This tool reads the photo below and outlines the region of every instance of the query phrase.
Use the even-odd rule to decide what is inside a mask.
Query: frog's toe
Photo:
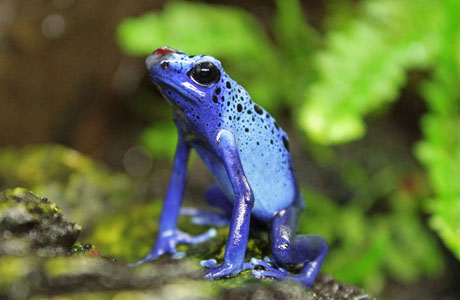
[[[287,272],[275,269],[270,269],[272,270],[252,270],[252,275],[257,278],[271,277],[280,280],[286,280],[289,274]]]
[[[211,259],[207,260],[202,260],[200,263],[201,266],[204,267],[211,269],[217,267],[218,265],[216,260],[214,259]],[[242,267],[241,269],[241,273],[242,271],[251,270],[255,268],[251,262],[244,262]]]
[[[177,260],[184,258],[186,255],[186,253],[181,251],[179,252],[177,252],[172,255],[171,258]]]
[[[147,261],[141,260],[134,263],[128,264],[126,265],[129,267],[136,267],[144,263],[145,262]]]
[[[216,265],[212,267],[205,271],[204,278],[210,280],[217,279],[230,276],[234,276],[238,274],[243,271],[241,266],[237,266],[233,264],[224,262],[220,265]],[[212,265],[215,262],[211,262]]]
[[[252,258],[250,263],[252,264],[253,268],[252,272],[251,272],[254,277],[259,278],[269,277],[274,278],[278,280],[288,280],[293,281],[306,286],[309,287],[313,284],[314,276],[306,276],[303,274],[295,274],[289,273],[285,268],[279,267],[273,259],[267,259],[267,257],[263,260]],[[275,266],[270,265],[273,263]]]
[[[274,260],[267,257],[265,257],[264,260],[253,258],[250,261],[251,265],[252,263],[253,269],[252,274],[257,278],[267,277],[271,277],[279,279],[286,279],[286,278],[289,274],[286,270],[278,266]],[[261,267],[265,270],[260,270],[257,268]],[[270,265],[274,263],[274,266]]]
[[[192,207],[184,207],[180,208],[180,215],[191,216],[191,217],[200,216],[205,212]]]
[[[242,271],[245,271],[254,269],[254,265],[250,262],[244,262],[242,267]]]
[[[202,234],[194,236],[182,232],[178,235],[177,240],[179,243],[190,244],[196,244],[204,242],[216,236],[218,234],[217,233],[216,229],[212,228],[206,232]]]
[[[213,268],[217,266],[217,261],[214,259],[210,259],[208,260],[202,260],[200,263],[201,266],[208,268]]]
[[[154,255],[154,253],[150,252],[152,253],[150,253],[142,259],[134,263],[129,264],[126,266],[131,267],[136,267],[145,263],[149,261],[155,260],[158,257]]]
[[[191,222],[196,225],[205,226],[211,226],[222,227],[229,226],[230,222],[230,220],[226,217],[222,215],[216,214],[212,216],[200,217],[192,217]]]
[[[268,257],[270,256],[265,256],[263,260],[266,262],[274,265],[277,266],[275,259]]]
[[[193,208],[185,207],[180,210],[181,215],[184,215],[192,217],[191,221],[193,224],[207,226],[213,226],[220,227],[229,226],[230,220],[227,216],[223,214],[203,211]]]
[[[254,267],[260,266],[266,268],[266,269],[273,268],[273,267],[276,269],[282,269],[284,270],[275,260],[267,256],[265,256],[263,260],[258,259],[254,258],[251,259],[250,262]]]
[[[273,267],[269,264],[269,263],[264,260],[257,259],[255,258],[251,258],[250,263],[251,263],[253,267],[262,267],[268,269]]]

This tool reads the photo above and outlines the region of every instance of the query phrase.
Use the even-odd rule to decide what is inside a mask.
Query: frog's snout
[[[174,49],[167,46],[165,46],[160,48],[159,48],[155,50],[152,54],[155,55],[160,55],[160,56],[164,55],[168,53],[177,53],[177,50]]]
[[[180,52],[176,50],[167,46],[165,46],[155,50],[152,54],[147,57],[146,61],[146,65],[149,71],[150,70],[151,70],[153,66],[159,62],[172,54],[178,53]]]

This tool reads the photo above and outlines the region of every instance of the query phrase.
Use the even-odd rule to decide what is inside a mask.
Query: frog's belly
[[[270,164],[269,161],[262,160],[251,157],[250,153],[240,152],[240,158],[242,162],[244,171],[254,195],[255,201],[252,213],[253,216],[263,221],[267,221],[273,217],[273,215],[293,203],[295,195],[295,186],[294,179],[289,168],[285,168],[281,165]],[[231,182],[226,171],[225,167],[217,155],[210,150],[200,145],[192,145],[207,166],[216,181],[217,185],[231,202],[234,202],[235,197]]]

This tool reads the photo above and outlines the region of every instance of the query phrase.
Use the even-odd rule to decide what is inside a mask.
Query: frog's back
[[[224,86],[220,89],[216,89],[215,93],[221,105],[222,127],[235,135],[241,162],[246,176],[255,196],[255,204],[253,210],[253,215],[262,220],[268,220],[277,212],[293,203],[295,196],[298,195],[296,179],[293,173],[288,138],[286,134],[277,124],[273,117],[261,107],[252,101],[248,93],[239,85],[228,77],[224,77],[222,82]],[[229,198],[233,199],[233,192],[228,180],[221,178],[215,178],[221,183],[221,187]],[[217,177],[224,177],[221,175],[213,174]]]

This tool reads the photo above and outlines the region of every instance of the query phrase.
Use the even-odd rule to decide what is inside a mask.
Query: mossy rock
[[[24,255],[34,252],[40,255],[55,255],[68,253],[78,237],[81,229],[77,224],[67,222],[64,218],[60,209],[46,198],[41,198],[23,188],[17,188],[4,191],[0,195],[0,255]]]
[[[187,251],[187,257],[181,260],[173,260],[166,256],[136,268],[130,268],[123,262],[101,257],[99,252],[93,245],[74,243],[80,231],[79,226],[65,220],[60,209],[46,198],[41,198],[22,188],[3,191],[0,195],[0,264],[0,299],[60,299],[64,296],[73,299],[223,299],[308,299],[312,300],[327,299],[335,300],[350,299],[373,299],[358,289],[335,281],[329,276],[320,276],[313,287],[309,289],[292,282],[281,282],[270,279],[257,280],[247,271],[235,277],[212,281],[203,280],[203,269],[199,263],[200,259],[213,257],[222,260],[227,230],[222,228],[215,240],[183,249]],[[259,237],[250,238],[248,249],[248,256],[260,256],[267,251],[267,241]]]
[[[48,196],[60,206],[71,220],[82,220],[88,231],[85,238],[96,245],[75,243],[80,231],[80,226],[66,221],[57,205],[22,188],[10,189],[0,193],[0,283],[0,299],[63,299],[186,299],[353,299],[374,299],[356,288],[336,281],[328,276],[319,276],[313,287],[308,289],[292,282],[281,282],[270,279],[257,280],[247,271],[235,277],[212,281],[203,280],[203,269],[198,262],[202,259],[214,258],[221,262],[229,229],[219,228],[217,237],[199,245],[188,246],[180,245],[178,250],[187,252],[187,256],[181,260],[172,260],[167,254],[156,261],[147,263],[137,268],[129,268],[125,263],[134,261],[147,253],[152,245],[156,234],[162,199],[155,199],[146,203],[133,201],[134,195],[129,177],[121,173],[115,173],[73,150],[53,144],[26,148],[22,150],[8,149],[0,150],[0,185],[11,186],[21,183],[36,192]],[[269,256],[269,244],[266,235],[257,233],[249,239],[247,258]],[[191,234],[198,234],[208,229],[191,223],[189,218],[181,217],[178,226]]]
[[[245,276],[240,276],[213,281],[206,281],[202,279],[202,270],[197,259],[191,258],[180,260],[163,259],[134,268],[130,268],[123,264],[99,257],[79,256],[46,258],[32,257],[0,257],[0,273],[5,276],[0,281],[0,299],[150,299],[187,299],[191,300],[208,299],[231,300],[235,299],[318,300],[376,300],[359,289],[336,281],[328,276],[319,276],[314,286],[310,290],[293,282],[281,282],[268,279],[260,280]]]

